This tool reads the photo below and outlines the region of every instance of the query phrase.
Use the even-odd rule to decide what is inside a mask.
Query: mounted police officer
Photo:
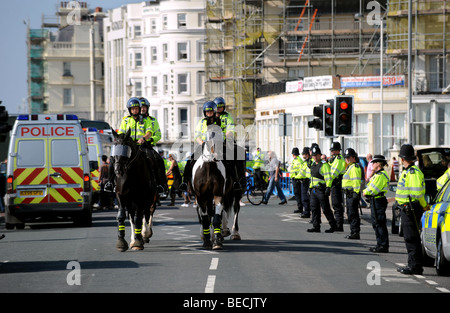
[[[341,144],[338,142],[332,142],[330,149],[331,157],[329,161],[331,169],[332,184],[331,191],[331,201],[334,212],[334,214],[337,224],[337,231],[343,231],[344,216],[344,212],[342,190],[342,178],[345,172],[346,167],[346,163],[344,158],[340,152],[341,150]]]
[[[359,209],[360,194],[361,180],[361,169],[358,162],[359,160],[358,156],[354,149],[350,148],[346,148],[344,156],[345,160],[348,165],[347,169],[342,179],[342,188],[346,195],[346,199],[347,213],[350,226],[350,235],[348,235],[344,238],[351,239],[360,239],[360,218],[358,209]]]
[[[303,213],[303,205],[301,197],[301,189],[300,170],[303,163],[303,161],[299,155],[299,150],[297,147],[293,147],[292,152],[293,160],[289,169],[290,175],[290,179],[292,183],[293,187],[293,191],[297,204],[297,210],[294,211],[294,213]]]
[[[405,243],[408,255],[408,265],[405,267],[400,267],[396,270],[404,274],[422,274],[423,270],[422,259],[423,259],[420,235],[421,225],[421,218],[424,210],[428,209],[427,203],[424,197],[425,193],[425,187],[424,176],[420,169],[414,163],[416,159],[413,146],[409,144],[403,144],[400,150],[399,157],[404,169],[400,176],[398,181],[395,199],[400,210],[400,213]]]
[[[376,246],[369,249],[368,251],[385,253],[389,252],[389,242],[388,231],[386,223],[386,213],[387,203],[386,194],[388,190],[389,178],[384,168],[388,163],[383,155],[375,155],[372,160],[374,173],[367,186],[363,191],[363,195],[371,202],[371,211],[372,225],[375,232],[377,244]]]
[[[151,126],[151,135],[150,139],[143,144],[146,149],[147,155],[149,158],[153,160],[156,167],[157,183],[163,187],[165,195],[168,191],[167,178],[165,174],[165,168],[166,170],[165,162],[160,153],[153,148],[156,144],[161,138],[161,133],[159,124],[156,118],[149,115],[150,106],[150,102],[144,97],[140,97],[139,99],[141,103],[141,114],[144,119],[150,120]]]
[[[151,145],[156,143],[161,137],[159,126],[159,124],[156,119],[153,120],[147,117],[140,115],[141,111],[141,99],[132,96],[127,103],[127,107],[129,115],[124,117],[117,133],[122,134],[130,130],[130,135],[137,145],[150,144],[150,149],[146,148],[145,151],[147,156],[154,165],[158,168],[159,164],[151,150],[152,150]],[[167,181],[165,178],[165,172],[163,177],[158,175],[158,171],[154,172],[157,184],[158,192],[164,194],[167,190]],[[115,175],[112,164],[110,166],[110,176],[109,180],[105,185],[105,190],[112,192],[114,189],[114,183]],[[162,164],[162,170],[164,173],[164,164]]]
[[[224,160],[229,166],[232,171],[236,171],[233,175],[234,184],[234,188],[237,190],[241,189],[241,186],[246,186],[245,171],[245,150],[241,147],[236,144],[234,138],[236,133],[235,130],[235,124],[234,120],[232,116],[229,112],[226,112],[226,105],[225,101],[223,97],[217,97],[213,100],[217,107],[217,115],[220,119],[221,125],[225,141],[224,142]],[[232,159],[230,160],[230,156]]]
[[[320,232],[321,218],[321,208],[331,227],[324,232],[331,233],[337,230],[336,221],[331,210],[328,198],[330,194],[331,183],[330,168],[329,164],[326,162],[322,162],[321,157],[321,149],[317,146],[312,147],[312,156],[314,161],[311,166],[310,193],[310,203],[312,214],[312,220],[313,228],[306,230],[309,232]]]
[[[192,169],[193,165],[198,158],[202,154],[202,150],[206,139],[206,133],[208,129],[208,126],[213,125],[220,128],[221,124],[220,118],[216,117],[217,105],[212,101],[206,101],[203,106],[203,113],[204,117],[198,122],[195,129],[194,138],[198,145],[196,147],[194,152],[189,160],[187,160],[184,171],[183,182],[179,188],[180,190],[187,191],[188,187],[188,183],[192,177]]]

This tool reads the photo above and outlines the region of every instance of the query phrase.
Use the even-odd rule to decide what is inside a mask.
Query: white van
[[[91,172],[91,182],[93,193],[93,204],[97,203],[99,199],[100,187],[99,177],[100,175],[100,167],[102,164],[102,155],[110,156],[111,147],[113,142],[113,137],[112,133],[106,133],[101,130],[100,131],[93,127],[83,128],[83,130],[85,133],[88,146],[88,151],[89,161]]]
[[[55,114],[51,115],[39,114],[19,115],[13,127],[8,153],[7,168],[7,193],[5,197],[5,220],[7,229],[18,228],[24,228],[25,222],[34,221],[46,221],[46,218],[63,218],[70,217],[77,224],[84,226],[90,226],[92,221],[92,196],[90,172],[86,138],[79,121],[76,115],[66,114]]]

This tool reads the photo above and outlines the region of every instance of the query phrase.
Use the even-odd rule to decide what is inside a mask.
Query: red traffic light
[[[326,109],[326,114],[331,115],[332,115],[332,110],[330,106],[329,105]]]
[[[344,101],[345,102],[342,102],[340,103],[340,107],[342,110],[346,110],[348,107],[348,103]]]

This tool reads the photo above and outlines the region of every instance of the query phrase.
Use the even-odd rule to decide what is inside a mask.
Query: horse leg
[[[156,208],[156,204],[152,204],[149,210],[146,210],[145,215],[143,221],[144,225],[142,235],[143,235],[143,239],[145,243],[148,243],[153,234],[152,227],[153,215]]]
[[[141,210],[137,209],[134,213],[135,213],[133,218],[134,222],[133,228],[134,230],[134,237],[132,242],[131,245],[132,250],[143,250],[144,248],[144,242],[142,236],[142,227],[143,213]]]
[[[223,249],[223,237],[221,233],[221,223],[222,205],[221,201],[222,197],[218,197],[216,196],[214,197],[215,207],[215,212],[213,220],[214,234],[215,237],[213,245],[213,250],[219,250]]]
[[[210,223],[211,225],[210,217],[208,213],[208,210],[204,204],[205,203],[199,204],[199,213],[201,209],[201,216],[202,232],[203,248],[208,250],[212,249],[211,235],[210,232]]]
[[[116,244],[116,247],[118,251],[123,252],[127,250],[128,248],[128,244],[124,238],[125,238],[125,223],[126,215],[125,210],[119,202],[119,206],[117,218],[118,224],[118,240]]]
[[[241,200],[237,197],[236,197],[234,205],[234,220],[232,229],[232,233],[231,240],[241,240],[241,235],[240,237],[239,231],[238,218],[240,210],[240,206],[239,201]]]
[[[226,210],[222,210],[222,236],[225,237],[230,236],[231,234],[230,230],[228,226],[228,212],[227,214]]]

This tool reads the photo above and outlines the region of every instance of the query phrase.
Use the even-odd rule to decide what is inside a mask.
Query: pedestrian
[[[366,155],[366,158],[368,163],[366,169],[365,178],[367,183],[369,181],[373,174],[373,164],[371,162],[373,158],[372,153],[371,155],[370,153]]]
[[[399,163],[395,156],[392,159],[392,167],[395,177],[395,181],[398,181],[399,169]]]
[[[291,154],[292,153],[293,160],[289,169],[291,184],[292,182],[294,196],[297,204],[297,209],[292,213],[303,213],[303,205],[301,197],[301,190],[300,171],[303,161],[299,155],[299,150],[297,147],[293,147]]]
[[[400,150],[399,156],[403,169],[398,181],[395,199],[400,210],[400,215],[402,223],[403,234],[408,255],[408,266],[396,268],[398,272],[409,275],[414,274],[423,274],[423,258],[421,241],[420,237],[421,225],[421,218],[424,210],[429,208],[424,197],[425,193],[425,187],[424,176],[422,172],[414,163],[416,159],[413,146],[409,144],[403,144]]]
[[[374,174],[370,180],[367,186],[363,191],[363,195],[371,202],[371,215],[373,230],[374,228],[377,244],[375,247],[370,248],[368,251],[385,253],[389,252],[389,242],[386,214],[387,203],[386,194],[388,190],[389,180],[388,175],[384,168],[387,164],[385,157],[381,155],[375,155],[371,162],[373,163]]]
[[[169,160],[171,164],[167,172],[166,171],[166,176],[173,175],[173,182],[170,191],[171,202],[170,202],[169,206],[174,206],[175,204],[175,197],[182,180],[182,178],[177,161],[176,160],[176,156],[172,153],[170,153],[168,159]]]
[[[269,150],[269,182],[268,189],[263,198],[262,203],[267,204],[274,189],[276,188],[278,196],[281,201],[278,205],[283,205],[287,203],[287,200],[281,188],[280,181],[280,162],[276,157],[275,152]]]
[[[343,232],[344,214],[343,200],[342,191],[342,178],[345,172],[346,168],[346,163],[344,158],[340,152],[341,150],[341,144],[338,142],[332,142],[330,149],[331,157],[329,161],[331,172],[332,185],[331,188],[331,201],[334,212],[334,214],[337,224],[337,231]]]
[[[100,184],[100,195],[99,204],[100,208],[112,209],[112,200],[110,196],[109,195],[110,193],[105,191],[104,189],[105,185],[109,180],[109,168],[108,159],[106,155],[102,155],[102,164],[100,168],[99,182]]]
[[[360,198],[361,178],[361,168],[359,164],[359,159],[357,154],[355,150],[351,148],[347,148],[345,151],[344,156],[346,162],[348,166],[342,180],[342,188],[346,195],[346,203],[348,219],[350,226],[350,235],[348,235],[344,238],[351,239],[360,239],[360,226],[359,203]]]
[[[300,185],[301,189],[301,199],[303,207],[303,213],[301,214],[301,218],[311,218],[310,200],[310,196],[309,189],[311,173],[310,169],[313,162],[311,158],[310,151],[311,151],[309,147],[304,147],[302,153],[303,162],[300,169],[298,177],[301,183]]]
[[[330,225],[330,229],[324,231],[327,233],[331,233],[337,230],[337,225],[331,209],[328,196],[329,197],[331,190],[331,184],[330,167],[328,163],[321,160],[321,149],[317,146],[312,147],[312,157],[314,161],[311,166],[310,193],[310,203],[312,214],[312,220],[313,228],[306,230],[309,232],[320,232],[321,222],[321,208]]]

